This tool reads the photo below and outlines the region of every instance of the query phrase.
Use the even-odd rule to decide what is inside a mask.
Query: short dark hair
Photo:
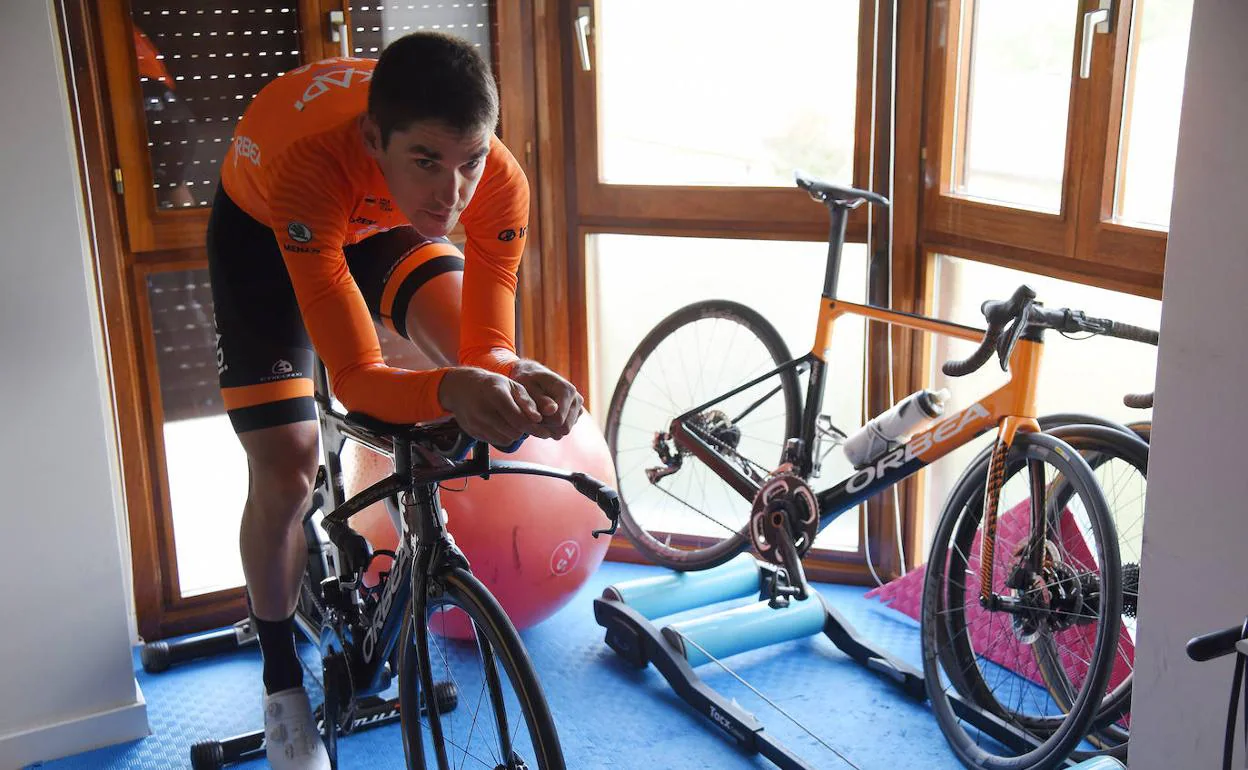
[[[368,93],[368,112],[380,129],[383,149],[394,131],[404,130],[417,121],[430,120],[441,122],[454,131],[465,133],[494,128],[497,123],[499,109],[496,83],[489,66],[471,44],[462,39],[438,32],[415,32],[397,39],[384,49],[374,70]]]

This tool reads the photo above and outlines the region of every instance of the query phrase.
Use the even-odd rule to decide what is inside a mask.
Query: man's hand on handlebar
[[[522,385],[536,404],[542,416],[541,424],[529,432],[540,438],[551,438],[560,439],[569,433],[583,412],[583,397],[570,382],[546,367],[532,360],[522,359],[516,363],[511,371],[511,379]]]
[[[440,384],[438,394],[441,405],[454,416],[461,430],[476,439],[497,446],[510,446],[526,434],[543,437],[543,415],[525,387],[511,378],[476,367],[456,367],[446,372]]]

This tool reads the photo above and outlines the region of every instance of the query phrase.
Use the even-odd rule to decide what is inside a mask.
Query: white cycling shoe
[[[329,757],[318,731],[306,690],[302,686],[264,695],[264,730],[267,758],[273,770],[331,770]]]

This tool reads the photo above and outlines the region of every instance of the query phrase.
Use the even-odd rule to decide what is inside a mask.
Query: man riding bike
[[[228,415],[248,458],[250,482],[240,530],[240,546],[250,605],[262,649],[266,745],[269,762],[279,770],[330,767],[312,716],[294,643],[293,616],[307,553],[301,526],[319,465],[318,428],[312,378],[317,355],[326,363],[335,395],[348,409],[400,424],[452,415],[473,438],[508,445],[524,434],[556,439],[565,436],[582,413],[582,397],[566,379],[533,361],[518,358],[514,344],[516,275],[527,235],[530,188],[516,160],[493,133],[498,117],[498,92],[488,66],[469,43],[439,33],[415,33],[392,42],[377,60],[337,58],[306,65],[276,78],[258,93],[236,128],[211,215],[207,243],[215,313],[218,374]],[[381,356],[374,320],[411,341],[432,366],[419,372],[387,366]],[[463,256],[446,238],[460,222],[467,238]]]

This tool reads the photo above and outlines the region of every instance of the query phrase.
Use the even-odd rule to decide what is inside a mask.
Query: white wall
[[[85,238],[84,213],[55,17],[47,0],[4,0],[4,23],[0,25],[0,63],[7,76],[0,79],[0,354],[0,401],[6,438],[0,445],[0,520],[7,587],[0,595],[0,614],[7,622],[0,644],[0,770],[147,735],[146,710],[134,676],[127,619],[129,602],[124,575],[117,505],[119,481],[110,455],[113,435],[106,394],[96,296]]]
[[[1195,0],[1178,153],[1174,201],[1165,275],[1155,414],[1142,564],[1141,618],[1134,686],[1131,770],[1219,767],[1232,660],[1196,664],[1185,658],[1184,643],[1195,634],[1233,625],[1248,615],[1248,462],[1242,439],[1248,432],[1248,191],[1248,5],[1243,0]]]

